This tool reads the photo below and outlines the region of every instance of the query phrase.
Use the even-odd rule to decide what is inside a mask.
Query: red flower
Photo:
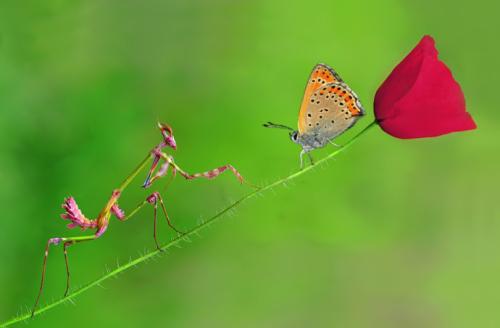
[[[420,42],[392,72],[379,88],[375,96],[374,107],[376,119],[383,130],[394,137],[406,139],[428,137],[433,137],[449,133],[475,129],[476,125],[471,116],[466,112],[464,96],[459,84],[454,80],[451,72],[444,63],[438,59],[438,53],[435,47],[433,38],[425,35]]]

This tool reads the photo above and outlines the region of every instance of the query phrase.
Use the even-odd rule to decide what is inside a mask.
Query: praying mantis
[[[241,184],[245,182],[242,176],[230,163],[202,173],[189,174],[175,163],[173,156],[169,155],[162,151],[165,146],[176,151],[177,147],[172,128],[166,124],[157,122],[162,136],[162,140],[127,178],[118,188],[114,189],[109,199],[95,220],[84,216],[73,197],[66,198],[62,206],[65,211],[60,218],[71,221],[67,226],[71,229],[80,226],[81,230],[92,229],[96,230],[93,235],[69,237],[55,237],[47,240],[43,260],[41,281],[39,291],[31,313],[32,318],[34,316],[41,297],[45,281],[47,262],[50,246],[62,244],[66,269],[66,286],[64,297],[68,295],[70,287],[70,274],[68,256],[68,248],[73,245],[98,239],[106,232],[112,216],[123,222],[129,218],[141,207],[145,204],[151,204],[154,209],[154,216],[153,235],[156,247],[160,251],[162,251],[157,238],[157,213],[159,204],[169,226],[180,235],[184,233],[174,227],[169,217],[162,197],[158,191],[152,192],[128,217],[118,205],[118,201],[123,191],[147,164],[153,156],[152,164],[142,187],[149,188],[157,180],[167,175],[170,168],[173,178],[178,173],[188,180],[200,178],[214,179],[228,169],[234,174]],[[161,161],[165,162],[156,170]]]

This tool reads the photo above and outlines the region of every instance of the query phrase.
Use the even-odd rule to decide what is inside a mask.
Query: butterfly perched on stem
[[[358,119],[364,115],[364,110],[356,94],[348,87],[334,70],[325,64],[317,64],[313,69],[308,79],[299,113],[298,122],[298,131],[284,125],[269,122],[263,125],[269,128],[278,128],[290,130],[290,139],[303,147],[300,156],[301,169],[303,166],[303,155],[307,154],[313,164],[312,156],[308,153],[315,149],[323,147],[355,124]]]

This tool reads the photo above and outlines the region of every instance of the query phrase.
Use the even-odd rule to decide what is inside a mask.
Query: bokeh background
[[[373,93],[392,68],[426,34],[434,35],[442,59],[450,66],[466,95],[468,107],[479,127],[476,131],[423,140],[397,140],[376,129],[334,161],[298,178],[287,188],[278,188],[239,207],[235,213],[202,233],[201,237],[157,260],[141,266],[78,297],[74,305],[60,306],[28,324],[35,327],[248,327],[499,327],[500,226],[498,205],[499,115],[497,101],[499,5],[492,1],[281,1],[197,1],[61,0],[27,1],[3,0],[0,9],[0,320],[5,320],[32,305],[38,289],[44,243],[49,237],[79,234],[66,229],[59,206],[66,195],[73,195],[86,215],[95,217],[112,190],[160,139],[154,123],[159,120],[172,124],[179,147],[174,157],[187,171],[198,172],[226,163],[234,164],[251,183],[268,183],[297,169],[299,148],[281,131],[263,129],[260,124],[268,120],[295,125],[304,85],[312,66],[318,62],[330,63],[360,96],[369,115],[336,142],[342,144],[371,121]],[[69,249],[74,287],[89,282],[110,268],[152,247],[152,209],[148,208],[125,225],[113,220],[104,238]],[[188,229],[249,191],[228,174],[214,181],[185,181],[178,177],[165,194],[166,204],[177,227]],[[60,247],[52,248],[43,303],[62,295],[65,282],[63,255]],[[139,187],[143,174],[122,197],[122,208],[130,209],[148,194]],[[161,240],[166,241],[175,236],[161,220]],[[317,159],[333,150],[329,148],[313,153]]]

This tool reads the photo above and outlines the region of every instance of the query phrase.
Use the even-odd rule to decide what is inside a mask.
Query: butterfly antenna
[[[292,131],[294,131],[294,129],[290,127],[280,124],[275,124],[271,122],[268,122],[263,124],[263,126],[267,128],[277,128],[284,129]]]

